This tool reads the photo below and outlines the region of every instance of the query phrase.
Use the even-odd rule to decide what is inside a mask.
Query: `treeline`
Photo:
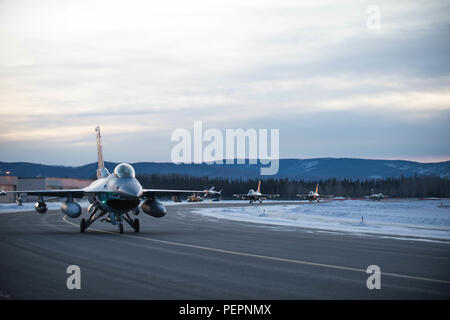
[[[261,188],[262,193],[271,193],[280,194],[280,199],[297,199],[296,194],[305,194],[315,189],[316,184],[319,184],[319,193],[325,195],[330,195],[348,197],[361,197],[372,194],[372,190],[377,193],[380,192],[391,197],[399,197],[403,198],[418,197],[450,197],[450,179],[431,176],[416,176],[412,177],[390,178],[373,180],[331,179],[312,181],[308,180],[272,179],[271,178],[263,180]],[[200,177],[195,177],[186,175],[170,174],[165,175],[157,174],[150,174],[148,175],[138,175],[137,178],[141,183],[144,188],[179,189],[190,189],[201,190],[215,186],[216,190],[223,189],[222,196],[223,199],[231,199],[233,194],[247,193],[249,189],[257,190],[258,180],[254,179],[235,179]]]

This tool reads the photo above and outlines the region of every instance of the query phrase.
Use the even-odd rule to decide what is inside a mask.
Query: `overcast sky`
[[[182,1],[40,1],[0,0],[0,161],[22,161],[52,164],[77,165],[96,161],[94,126],[102,126],[105,159],[112,161],[170,161],[170,152],[175,143],[170,141],[170,135],[177,127],[192,130],[194,120],[202,120],[206,128],[280,128],[280,157],[285,158],[350,157],[418,160],[423,162],[450,160],[450,1],[304,1],[295,0],[253,1]],[[382,13],[380,30],[367,28],[367,7],[376,4]]]

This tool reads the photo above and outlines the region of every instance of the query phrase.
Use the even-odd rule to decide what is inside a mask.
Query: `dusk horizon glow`
[[[380,10],[380,29],[371,29],[367,26],[369,1],[352,1],[340,4],[327,0],[311,3],[292,0],[253,2],[243,1],[210,2],[198,0],[189,3],[173,0],[156,4],[132,0],[125,5],[118,1],[23,1],[0,2],[0,104],[2,114],[0,136],[0,161],[41,163],[73,166],[96,162],[94,129],[98,124],[102,129],[105,160],[115,162],[169,162],[172,146],[171,133],[178,128],[192,129],[194,121],[202,120],[206,128],[280,129],[280,158],[347,158],[408,160],[422,162],[450,161],[450,21],[448,1],[379,1],[375,4]]]

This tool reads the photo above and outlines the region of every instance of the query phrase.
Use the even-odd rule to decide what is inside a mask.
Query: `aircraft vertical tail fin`
[[[98,162],[97,177],[98,179],[103,178],[104,178],[109,175],[109,171],[105,168],[104,163],[102,148],[100,127],[98,125],[95,129],[95,130],[97,134],[97,146]]]
[[[318,194],[318,183],[316,186],[315,193]]]
[[[261,180],[259,180],[258,185],[257,192],[262,192],[260,191],[261,187]]]

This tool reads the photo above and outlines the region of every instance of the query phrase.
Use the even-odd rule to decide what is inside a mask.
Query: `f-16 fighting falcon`
[[[258,201],[262,204],[262,200],[266,200],[268,198],[275,198],[279,197],[279,194],[262,194],[260,190],[261,190],[261,181],[259,181],[257,190],[255,191],[252,189],[249,190],[247,194],[234,194],[233,196],[238,198],[242,200],[249,200],[250,205],[251,204],[256,201]]]
[[[9,193],[13,193],[17,195],[17,200],[21,200],[20,195],[29,195],[38,196],[39,200],[35,204],[35,209],[38,213],[43,214],[47,212],[46,197],[61,198],[67,198],[61,208],[62,212],[71,218],[76,218],[80,216],[82,212],[81,206],[73,199],[80,199],[86,197],[90,203],[87,211],[90,216],[86,219],[81,219],[80,224],[80,232],[84,233],[88,229],[90,225],[100,218],[105,217],[100,221],[105,221],[118,226],[119,232],[123,234],[123,221],[127,222],[137,233],[141,230],[138,218],[132,219],[129,214],[130,212],[137,216],[141,209],[145,213],[153,217],[159,218],[164,216],[167,211],[163,204],[156,199],[156,194],[161,193],[171,194],[179,198],[179,194],[184,193],[204,193],[204,190],[176,190],[154,189],[143,189],[140,183],[135,177],[135,172],[133,168],[130,164],[124,163],[118,164],[115,168],[113,174],[110,174],[104,165],[101,139],[100,128],[96,126],[98,160],[97,179],[84,189],[49,190],[9,191],[1,191],[0,195],[6,195]]]
[[[365,198],[372,200],[381,200],[385,198],[386,197],[388,197],[380,192],[381,193],[374,193],[373,189],[371,189],[372,194],[368,196],[365,196]]]
[[[307,194],[297,194],[297,197],[304,200],[309,200],[310,202],[315,201],[319,202],[321,198],[331,198],[334,196],[332,195],[320,195],[318,191],[319,186],[317,183],[315,191],[312,191],[312,190]]]
[[[203,190],[204,194],[202,197],[203,200],[209,199],[210,200],[218,200],[222,193],[222,189],[219,191],[213,190],[216,188],[213,186],[209,189],[205,189],[204,192]]]
[[[209,195],[216,195],[220,196],[222,192],[222,190],[218,191],[215,190],[215,186],[213,186],[209,189],[207,189],[203,190],[204,194],[204,197],[207,197]]]

